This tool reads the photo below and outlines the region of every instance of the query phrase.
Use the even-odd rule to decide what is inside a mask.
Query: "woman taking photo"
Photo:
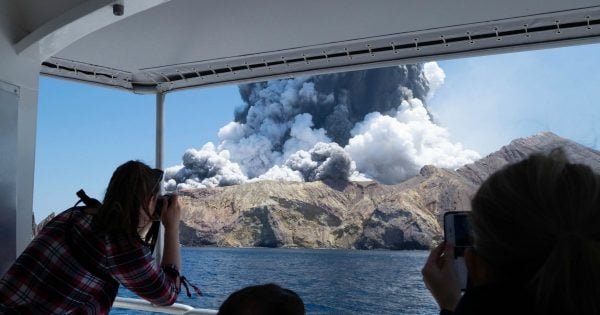
[[[155,263],[149,247],[141,238],[152,223],[162,180],[162,171],[153,169],[138,161],[129,161],[117,168],[113,174],[106,191],[103,203],[92,206],[74,207],[65,211],[57,216],[45,226],[15,262],[0,281],[0,314],[107,314],[115,299],[120,283],[140,297],[156,305],[171,305],[176,301],[179,291],[179,275],[181,264],[179,238],[180,205],[175,195],[165,202],[155,219],[161,221],[165,228],[164,254],[160,266]]]
[[[451,244],[442,244],[432,251],[422,271],[426,285],[440,306],[441,314],[600,314],[600,176],[584,165],[569,163],[560,149],[549,156],[534,155],[518,163],[510,165],[490,176],[481,186],[472,201],[471,223],[473,228],[474,247],[464,252],[471,285],[462,296],[453,266],[453,248]]]

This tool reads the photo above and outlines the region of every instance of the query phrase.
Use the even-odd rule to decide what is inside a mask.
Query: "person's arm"
[[[168,208],[163,210],[161,218],[162,223],[165,228],[164,249],[161,265],[165,266],[170,265],[175,267],[181,275],[181,259],[179,237],[179,228],[181,213],[181,206],[176,195],[172,195],[169,200],[168,204],[169,204]]]
[[[461,296],[458,278],[453,266],[454,262],[454,247],[450,244],[442,243],[432,250],[422,270],[423,279],[427,288],[431,293],[439,306],[441,310],[441,315],[452,314],[458,304]]]
[[[112,277],[132,292],[155,305],[172,305],[177,299],[179,291],[178,276],[157,265],[152,256],[148,247],[143,243],[141,239],[133,239],[130,237],[114,237],[110,239],[106,245],[107,251],[106,261],[107,269]]]

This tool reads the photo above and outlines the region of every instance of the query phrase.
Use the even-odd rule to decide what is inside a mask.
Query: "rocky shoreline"
[[[385,185],[375,182],[322,181],[310,182],[287,182],[261,181],[242,185],[181,191],[180,196],[185,209],[181,225],[181,243],[185,246],[258,247],[313,248],[365,249],[381,249],[398,250],[427,249],[442,239],[441,218],[446,211],[470,210],[470,199],[480,185],[489,175],[507,164],[516,162],[535,152],[547,153],[558,147],[563,147],[571,161],[587,164],[600,172],[600,152],[591,149],[551,133],[545,132],[526,138],[517,139],[493,153],[475,162],[453,171],[425,165],[417,176],[396,185]]]

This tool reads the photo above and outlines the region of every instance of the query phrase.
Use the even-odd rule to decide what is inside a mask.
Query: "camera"
[[[144,238],[145,243],[150,247],[151,254],[153,253],[156,246],[157,241],[160,229],[161,221],[161,216],[163,208],[166,204],[167,209],[170,206],[173,195],[169,194],[165,194],[157,197],[156,203],[154,211],[152,215],[152,223],[150,228],[146,234]]]
[[[167,204],[166,205],[167,209],[170,206],[172,194],[166,194],[161,196],[157,197],[156,203],[153,215],[153,221],[160,221],[161,215],[162,215],[163,205]]]

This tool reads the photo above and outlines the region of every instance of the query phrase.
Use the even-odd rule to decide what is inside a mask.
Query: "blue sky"
[[[600,70],[600,44],[442,61],[438,62],[446,75],[444,84],[427,104],[438,123],[448,129],[452,140],[484,155],[496,150],[513,139],[548,130],[598,150],[600,132],[596,123],[600,118]],[[154,139],[155,95],[137,95],[124,91],[42,77],[40,81],[34,193],[34,211],[37,222],[52,212],[60,212],[76,202],[75,192],[83,187],[90,195],[100,199],[115,167],[128,160],[135,159],[154,165]],[[165,110],[165,167],[180,164],[183,152],[189,148],[199,148],[208,141],[218,142],[217,131],[233,119],[233,110],[242,104],[236,85],[183,91],[167,94]]]
[[[34,211],[37,222],[52,212],[58,213],[76,202],[75,192],[82,188],[91,196],[100,199],[115,168],[127,160],[140,160],[152,166],[155,162],[155,95],[138,95],[119,90],[42,77],[40,81],[38,112],[38,126],[36,142],[36,160],[34,190]],[[209,141],[216,142],[218,129],[232,120],[234,108],[242,104],[236,85],[216,88],[191,90],[168,94],[166,98],[164,160],[165,166],[179,164],[183,153],[187,148],[200,146]]]
[[[439,62],[440,67],[447,73],[445,82],[429,105],[441,124],[449,130],[454,140],[462,142],[465,146],[484,154],[494,151],[514,138],[530,135],[540,131],[548,130],[588,146],[598,148],[600,131],[597,123],[600,119],[600,91],[598,87],[600,83],[600,45],[587,45],[555,49],[472,58]]]

